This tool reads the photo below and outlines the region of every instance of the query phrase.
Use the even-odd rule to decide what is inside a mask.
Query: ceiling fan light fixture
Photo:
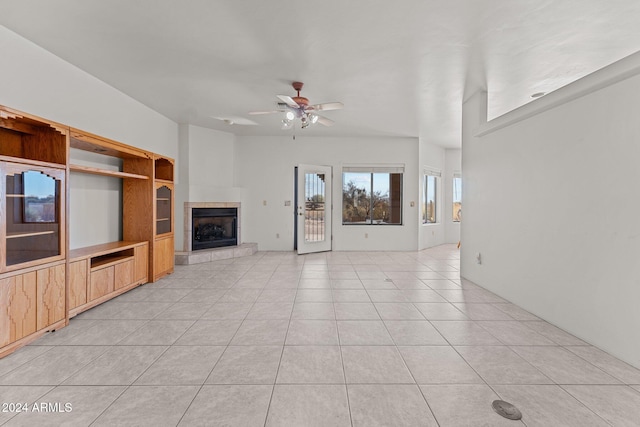
[[[318,123],[317,122],[319,118],[318,116],[314,114],[310,114],[309,117],[309,119],[311,123],[312,124]]]
[[[308,119],[307,115],[304,115],[300,118],[301,122],[301,128],[303,129],[309,126],[311,123]]]
[[[292,124],[291,120],[285,119],[283,119],[281,129],[290,129],[292,128]]]
[[[287,111],[285,114],[285,120],[289,120],[290,121],[294,119],[295,117],[295,113],[294,115],[293,111]]]

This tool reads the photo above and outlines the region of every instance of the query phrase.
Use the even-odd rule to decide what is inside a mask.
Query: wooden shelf
[[[9,198],[24,198],[27,197],[23,194],[6,194],[6,197]]]
[[[28,263],[33,264],[33,269],[40,269],[43,260],[50,259],[50,258],[59,257],[59,253],[52,251],[31,251],[27,252],[10,253],[6,255],[6,262],[7,266],[14,266],[18,264],[26,264]]]
[[[80,130],[74,128],[70,128],[70,147],[81,150],[119,158],[134,158],[151,159],[151,154],[143,150],[102,137]]]
[[[170,198],[156,198],[157,201],[170,201]]]
[[[83,259],[95,257],[131,248],[145,244],[147,242],[141,241],[137,242],[131,241],[116,241],[118,242],[113,242],[75,249],[69,251],[69,258],[71,262]]]
[[[96,259],[92,260],[91,265],[91,272],[100,269],[105,268],[112,265],[118,264],[124,261],[129,260],[133,260],[135,256],[131,255],[123,255],[115,256],[115,255],[100,259]]]
[[[161,179],[155,179],[155,182],[158,183],[169,184],[173,184],[173,181]]]
[[[119,178],[129,178],[149,180],[148,176],[118,171],[115,171],[80,165],[70,164],[70,170],[76,172],[86,173]]]
[[[168,221],[172,218],[159,218],[157,219],[155,220],[157,221]]]
[[[52,230],[48,231],[36,232],[19,232],[7,233],[6,238],[9,239],[27,237],[42,235],[52,234],[56,232]]]

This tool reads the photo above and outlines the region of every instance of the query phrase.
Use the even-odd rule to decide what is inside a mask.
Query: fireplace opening
[[[196,250],[210,248],[214,248],[237,245],[237,208],[192,208],[192,222],[193,226],[192,237],[192,250]]]

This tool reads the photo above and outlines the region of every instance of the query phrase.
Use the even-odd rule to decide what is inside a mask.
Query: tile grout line
[[[264,421],[263,427],[266,427],[268,421],[274,394],[278,379],[279,371],[282,361],[290,326],[293,313],[293,307],[292,307],[287,325],[287,329],[284,336],[284,340],[282,344],[282,348],[279,361],[277,366],[272,388],[268,403]],[[294,302],[295,307],[295,300],[297,297],[299,287],[299,283],[301,279],[300,275],[297,276],[296,283],[297,285],[295,289]]]

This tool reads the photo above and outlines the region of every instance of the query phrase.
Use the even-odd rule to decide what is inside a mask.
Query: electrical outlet
[[[279,239],[280,237],[279,233],[276,233],[276,238]]]
[[[477,253],[476,254],[476,260],[477,264],[482,264],[482,262],[481,253],[479,252]]]
[[[364,236],[366,240],[368,237],[368,233],[364,233],[366,234]]]
[[[264,207],[265,206],[267,205],[267,201],[265,200],[264,199],[262,203]]]

